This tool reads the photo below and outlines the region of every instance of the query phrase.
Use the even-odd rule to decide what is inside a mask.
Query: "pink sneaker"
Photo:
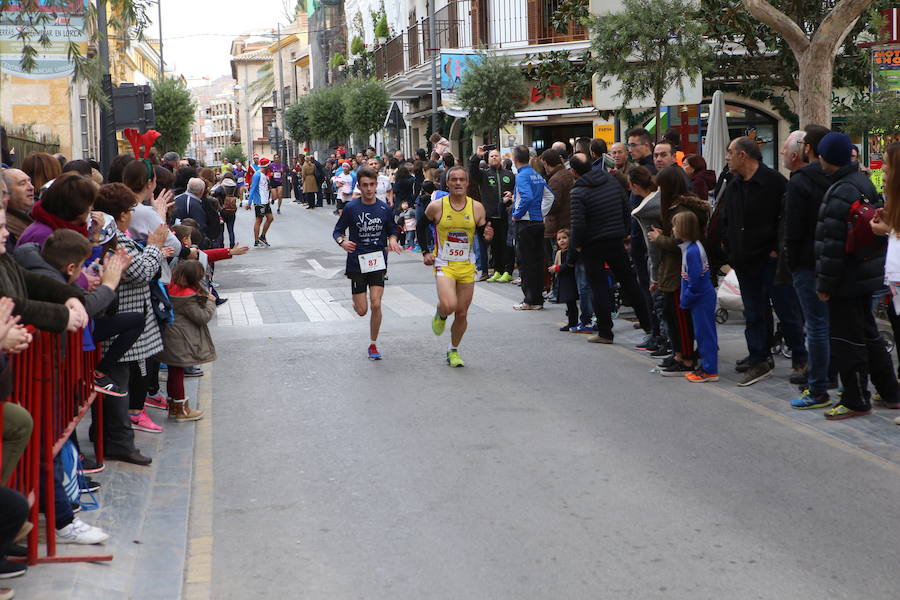
[[[131,419],[133,429],[150,433],[161,433],[164,429],[158,425],[147,415],[146,410],[142,410],[141,412],[135,415],[130,415],[130,421]]]
[[[161,392],[158,392],[154,395],[150,395],[146,396],[145,401],[145,406],[164,410],[168,410],[168,403],[165,395]]]

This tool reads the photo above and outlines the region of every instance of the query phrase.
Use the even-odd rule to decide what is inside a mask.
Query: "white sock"
[[[376,346],[376,341],[371,339],[370,344],[374,346],[375,344]]]
[[[456,347],[451,344],[448,347],[448,351],[458,351],[458,347]]]

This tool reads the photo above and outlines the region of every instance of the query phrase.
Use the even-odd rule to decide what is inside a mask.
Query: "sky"
[[[282,7],[284,0],[253,0],[247,3],[225,2],[213,0],[160,0],[162,9],[163,41],[163,52],[167,70],[182,74],[189,80],[206,77],[212,80],[223,75],[230,75],[230,45],[233,38],[241,34],[263,29],[275,28],[280,19],[283,27],[287,25]],[[154,1],[149,12],[153,24],[144,32],[147,38],[158,38],[157,7]]]

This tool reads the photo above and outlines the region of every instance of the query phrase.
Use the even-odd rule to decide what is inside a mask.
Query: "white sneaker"
[[[106,541],[110,536],[99,528],[90,525],[76,518],[70,524],[56,532],[56,540],[58,544],[78,544],[83,545],[100,544]]]

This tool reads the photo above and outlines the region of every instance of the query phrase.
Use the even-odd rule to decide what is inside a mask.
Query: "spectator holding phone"
[[[515,257],[513,248],[507,245],[507,235],[509,223],[509,211],[515,186],[515,176],[512,171],[503,167],[500,154],[495,146],[479,146],[475,154],[470,158],[469,165],[470,178],[478,187],[481,202],[485,209],[487,217],[494,230],[494,236],[490,244],[490,257],[488,263],[494,270],[494,274],[488,279],[486,270],[481,276],[481,280],[496,281],[506,278],[503,282],[511,281],[514,268]],[[487,168],[481,168],[481,161],[487,157]],[[488,248],[485,243],[482,248]]]

